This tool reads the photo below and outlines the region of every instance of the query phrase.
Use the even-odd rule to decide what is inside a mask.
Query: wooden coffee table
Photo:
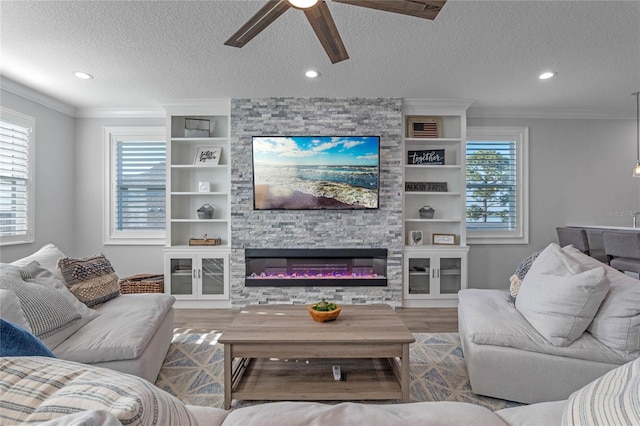
[[[230,409],[232,399],[257,400],[400,400],[409,403],[409,345],[416,340],[391,307],[387,305],[343,305],[338,320],[324,323],[315,322],[306,310],[306,305],[250,305],[243,308],[218,341],[224,345],[224,378],[225,408]],[[339,365],[347,378],[343,381],[335,381],[332,372],[332,365]]]

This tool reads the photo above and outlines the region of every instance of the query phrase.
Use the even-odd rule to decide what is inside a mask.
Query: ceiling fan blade
[[[434,20],[446,2],[446,0],[333,0],[337,2],[370,8],[428,19]]]
[[[223,44],[240,48],[241,48],[262,31],[276,19],[291,7],[286,0],[271,0],[263,7],[230,38]]]
[[[328,56],[333,64],[340,62],[349,58],[348,54],[325,1],[321,0],[318,4],[310,8],[303,10],[306,16]]]

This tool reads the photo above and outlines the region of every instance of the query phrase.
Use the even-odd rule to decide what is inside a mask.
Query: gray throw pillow
[[[34,335],[41,339],[67,327],[75,320],[80,318],[80,314],[63,294],[56,290],[35,282],[31,282],[29,274],[25,269],[11,265],[1,265],[0,270],[0,288],[12,291],[20,300],[21,307]]]

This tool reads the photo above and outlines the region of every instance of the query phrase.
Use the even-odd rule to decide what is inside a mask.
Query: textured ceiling
[[[229,97],[380,97],[473,99],[473,108],[499,110],[608,112],[635,117],[635,99],[629,94],[640,89],[640,1],[479,1],[449,0],[435,21],[427,20],[327,1],[351,59],[331,65],[303,13],[292,8],[242,49],[222,45],[226,40],[265,3],[261,1],[1,1],[0,5],[1,75],[80,109],[101,108],[155,108],[170,100]],[[542,70],[557,70],[558,77],[544,82],[535,78]],[[72,75],[79,69],[95,75],[95,80],[81,81]],[[302,75],[309,67],[320,71],[321,78],[311,81]]]

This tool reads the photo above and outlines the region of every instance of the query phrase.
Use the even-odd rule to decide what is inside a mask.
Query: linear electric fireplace
[[[246,271],[245,286],[250,287],[340,286],[387,286],[387,249],[245,249],[245,259]]]

